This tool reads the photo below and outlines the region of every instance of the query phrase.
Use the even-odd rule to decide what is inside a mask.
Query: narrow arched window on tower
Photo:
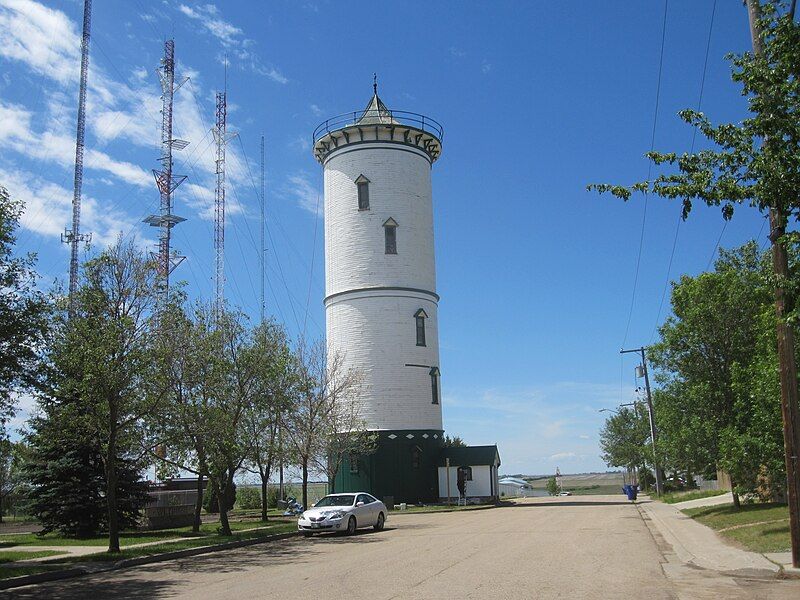
[[[439,404],[439,379],[440,373],[438,367],[433,366],[430,371],[431,382],[432,400],[432,404]]]
[[[365,211],[370,209],[369,196],[369,185],[370,181],[362,173],[355,181],[357,186],[358,204],[358,209],[361,211]]]
[[[397,222],[390,218],[383,223],[385,235],[385,254],[397,254],[397,245],[396,230],[398,226]]]
[[[421,307],[414,315],[415,319],[416,333],[416,346],[426,346],[426,342],[425,319],[428,317],[424,310]]]

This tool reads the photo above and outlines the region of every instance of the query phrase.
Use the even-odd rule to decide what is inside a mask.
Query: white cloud
[[[254,71],[262,75],[264,75],[276,82],[282,84],[286,84],[289,80],[279,71],[273,67],[255,67]]]
[[[456,58],[461,58],[465,56],[466,56],[466,52],[458,47],[452,46],[449,49],[449,51],[450,55]]]
[[[241,29],[222,19],[218,16],[219,11],[215,5],[209,3],[194,8],[181,4],[178,9],[186,16],[199,22],[201,26],[227,46],[242,43],[237,39],[244,33]]]
[[[20,227],[44,236],[57,237],[71,221],[72,200],[73,194],[72,190],[41,178],[27,171],[0,165],[0,177],[12,196],[24,202],[25,210],[20,220]],[[93,243],[103,246],[112,243],[120,232],[128,232],[139,223],[106,202],[84,194],[81,203],[82,230],[93,234]]]
[[[483,74],[487,74],[491,71],[492,67],[491,63],[489,63],[485,58],[482,62],[481,66],[481,70]]]
[[[0,140],[6,150],[10,149],[29,158],[50,161],[67,168],[74,164],[75,142],[68,136],[50,132],[37,133],[31,129],[32,113],[19,105],[5,104],[0,101]],[[127,182],[141,186],[148,186],[152,183],[149,174],[139,167],[128,162],[115,160],[107,154],[97,150],[91,149],[85,152],[85,168],[107,172]]]
[[[79,62],[75,60],[80,48],[80,38],[74,25],[63,12],[51,9],[41,4],[27,0],[0,0],[0,29],[4,32],[3,41],[0,45],[0,56],[9,59],[24,62],[30,66],[34,72],[53,79],[63,84],[78,79],[79,71]]]
[[[309,137],[306,135],[299,135],[289,142],[289,147],[295,150],[306,152],[311,149],[311,143]]]
[[[264,65],[259,56],[250,49],[255,45],[255,41],[244,37],[244,33],[242,29],[221,18],[219,10],[216,5],[210,3],[193,7],[182,4],[177,9],[184,15],[197,22],[203,30],[215,37],[230,54],[227,61],[229,66],[243,68],[248,68],[253,72],[267,77],[277,83],[285,84],[289,81],[276,67]],[[219,62],[224,62],[224,55],[216,57]]]
[[[286,187],[286,192],[295,199],[300,207],[317,216],[322,216],[323,212],[323,204],[320,191],[311,183],[307,174],[303,173],[299,173],[288,178],[288,184]]]
[[[577,454],[573,452],[563,452],[559,453],[553,454],[548,458],[551,460],[564,460],[577,458]]]
[[[5,33],[0,47],[0,59],[20,63],[33,73],[51,81],[41,86],[46,90],[44,110],[35,112],[24,106],[0,101],[0,138],[4,152],[2,158],[14,152],[33,160],[51,162],[69,171],[73,168],[75,151],[74,132],[75,108],[74,91],[79,75],[80,38],[77,26],[63,13],[30,0],[0,0],[0,25]],[[156,192],[149,166],[156,166],[160,134],[161,91],[155,76],[149,76],[146,67],[134,67],[126,74],[128,82],[115,80],[95,63],[90,71],[87,99],[87,142],[85,154],[86,180],[103,179],[108,186],[114,180]],[[190,180],[177,191],[177,200],[196,208],[203,219],[213,218],[214,148],[209,130],[211,123],[203,116],[213,114],[213,93],[206,94],[197,71],[179,62],[175,78],[190,76],[191,80],[175,94],[174,136],[191,142],[187,150],[175,153],[175,173],[190,175]],[[236,200],[235,188],[250,183],[239,164],[243,164],[235,145],[228,146],[228,214],[245,212]],[[136,146],[152,149],[152,163],[145,169],[126,160],[120,160],[104,147],[117,140],[125,140]],[[54,209],[43,209],[49,216],[29,223],[27,227],[50,235],[62,231],[68,221],[54,203]],[[44,189],[49,196],[71,200],[71,193],[42,181],[26,190],[31,200]],[[92,228],[100,240],[113,229],[115,236],[124,224],[116,218]],[[242,40],[237,50],[249,53],[247,40]],[[217,15],[214,5],[204,5],[203,10]],[[91,202],[86,201],[84,212],[92,211]]]
[[[315,104],[310,104],[310,109],[313,115],[318,116],[322,116],[324,111],[317,105]]]

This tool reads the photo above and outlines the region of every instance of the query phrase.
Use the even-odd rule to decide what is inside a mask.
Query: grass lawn
[[[698,499],[717,496],[731,493],[726,490],[695,490],[693,491],[666,493],[659,498],[663,502],[669,504]]]
[[[63,552],[48,550],[43,550],[41,551],[0,551],[0,564],[14,562],[20,560],[30,559],[44,557],[54,556],[64,554]]]
[[[743,505],[738,511],[731,504],[682,510],[684,513],[717,531],[722,535],[739,543],[750,550],[758,552],[782,552],[790,549],[790,543],[788,521],[788,507],[781,504],[766,503]]]
[[[0,547],[7,547],[19,545],[28,546],[46,545],[51,546],[106,546],[109,539],[105,536],[84,539],[66,538],[57,533],[50,533],[43,536],[39,536],[35,534],[21,534],[0,536]],[[148,531],[144,530],[123,532],[120,536],[120,542],[121,546],[188,537],[187,538],[216,534],[220,523],[202,523],[199,534],[193,533],[190,526],[172,529]],[[232,531],[239,531],[265,525],[272,525],[272,521],[265,524],[259,521],[250,520],[246,521],[230,521]]]
[[[172,542],[137,548],[126,548],[119,553],[111,554],[103,552],[86,556],[72,557],[48,561],[48,565],[57,564],[66,567],[71,563],[91,561],[95,562],[116,561],[197,547],[217,544],[234,541],[252,539],[282,533],[296,531],[297,527],[296,522],[285,523],[273,522],[263,529],[243,532],[234,532],[232,536],[224,536],[218,533],[199,538],[195,537],[176,542]]]

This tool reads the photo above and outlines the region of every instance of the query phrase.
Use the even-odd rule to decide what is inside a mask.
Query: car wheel
[[[375,531],[379,531],[383,530],[385,522],[385,518],[383,513],[381,512],[378,517],[377,521],[373,528],[374,528]]]
[[[357,526],[356,522],[356,518],[353,516],[351,516],[348,521],[348,524],[346,532],[347,535],[351,535],[355,534]]]

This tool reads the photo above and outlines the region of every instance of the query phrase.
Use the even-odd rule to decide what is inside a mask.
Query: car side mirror
[[[356,505],[356,507],[359,507],[364,506],[365,503],[363,502],[357,502]]]

